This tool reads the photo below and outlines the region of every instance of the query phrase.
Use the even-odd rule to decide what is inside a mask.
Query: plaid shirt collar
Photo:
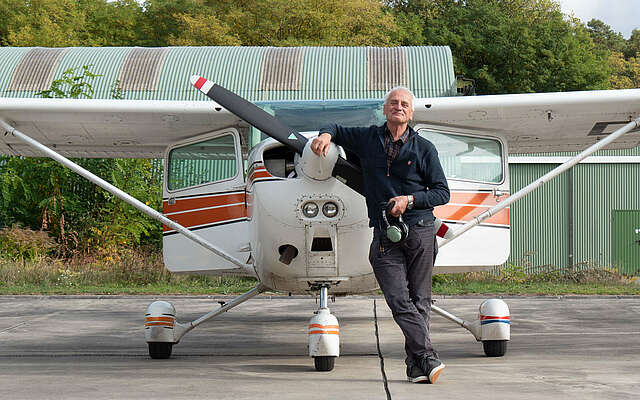
[[[403,135],[398,140],[394,141],[390,131],[385,123],[385,146],[384,144],[385,149],[387,164],[387,176],[390,176],[390,168],[393,161],[397,156],[399,152],[401,146],[407,142],[409,137],[410,130],[408,126]]]

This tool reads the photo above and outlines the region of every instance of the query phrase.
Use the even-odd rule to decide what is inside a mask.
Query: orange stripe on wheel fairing
[[[332,334],[339,335],[339,332],[337,331],[316,330],[315,330],[309,332],[309,335],[320,334]]]
[[[148,322],[144,324],[146,325],[144,326],[166,326],[173,327],[175,323],[171,322]]]
[[[144,320],[148,322],[155,321],[164,321],[171,322],[175,321],[175,318],[171,317],[146,317]]]
[[[315,324],[311,324],[310,323],[309,328],[315,328],[328,329],[332,328],[337,329],[339,329],[339,325],[327,325]]]

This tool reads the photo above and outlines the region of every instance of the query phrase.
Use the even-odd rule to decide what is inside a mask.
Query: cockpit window
[[[504,178],[502,158],[502,146],[498,140],[436,131],[427,129],[420,129],[419,134],[433,143],[437,149],[440,160],[447,178],[454,179],[494,183],[501,183]]]
[[[190,144],[173,149],[169,153],[168,176],[168,190],[176,190],[207,183],[229,179],[236,176],[238,163],[233,135],[228,134],[196,143]]]

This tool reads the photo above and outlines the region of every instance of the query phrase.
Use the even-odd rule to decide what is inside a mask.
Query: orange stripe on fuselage
[[[434,215],[442,220],[457,221],[469,221],[473,218],[481,214],[489,208],[485,206],[465,206],[451,205],[447,205],[439,206],[434,209]],[[509,226],[510,220],[510,210],[507,208],[492,216],[482,223],[495,224]]]
[[[451,194],[450,203],[462,204],[475,205],[480,205],[493,206],[499,203],[496,198],[492,193],[482,192],[458,192],[452,191]],[[499,200],[503,200],[507,197],[502,196]]]
[[[193,210],[202,208],[211,207],[237,203],[243,203],[245,200],[245,193],[235,193],[233,194],[213,195],[183,199],[176,199],[175,204],[169,206],[168,201],[163,201],[163,213],[167,214],[176,212]]]
[[[491,207],[499,203],[493,193],[481,192],[458,192],[452,191],[450,203],[448,204],[434,208],[434,215],[442,220],[466,222],[488,210]],[[510,210],[508,207],[484,221],[482,223],[509,226],[510,222]],[[498,199],[503,202],[508,196],[503,196]]]
[[[188,212],[172,215],[167,217],[179,224],[188,228],[191,227],[241,218],[246,217],[246,208],[243,204],[224,207]],[[173,229],[163,225],[163,231],[169,231]]]
[[[339,335],[339,333],[340,332],[336,331],[317,330],[314,331],[310,331],[309,334],[309,335],[320,334],[332,334]]]

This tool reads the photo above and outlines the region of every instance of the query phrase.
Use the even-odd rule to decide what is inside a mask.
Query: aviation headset
[[[387,215],[394,206],[395,202],[388,203],[381,203],[382,213],[382,219],[384,223],[383,231],[385,232],[387,238],[393,243],[400,243],[407,239],[409,232],[409,228],[404,222],[401,215],[396,219],[393,217],[395,220],[390,223]]]

